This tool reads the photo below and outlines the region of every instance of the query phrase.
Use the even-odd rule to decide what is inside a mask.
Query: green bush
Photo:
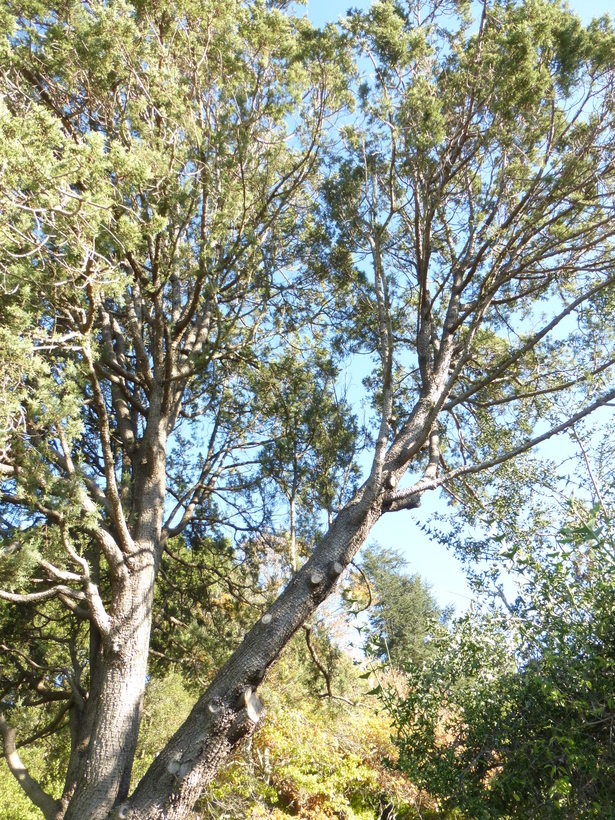
[[[587,512],[583,523],[563,528],[550,551],[510,548],[506,556],[514,562],[520,576],[520,594],[509,610],[480,615],[469,613],[455,622],[451,631],[442,630],[432,662],[408,671],[409,694],[401,700],[389,695],[388,703],[396,723],[400,766],[413,781],[441,800],[443,807],[469,818],[602,818],[615,816],[615,757],[612,746],[615,729],[615,570],[614,549],[596,509]]]

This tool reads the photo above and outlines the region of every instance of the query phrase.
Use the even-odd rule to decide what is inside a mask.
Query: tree
[[[409,669],[407,698],[388,701],[396,718],[400,768],[447,807],[473,817],[605,817],[614,811],[612,735],[615,718],[612,687],[615,672],[613,594],[615,580],[611,521],[612,469],[608,470],[609,485],[600,485],[587,461],[596,504],[577,498],[569,499],[559,520],[557,505],[550,501],[551,527],[545,526],[521,540],[513,531],[509,540],[495,542],[517,581],[518,594],[512,604],[493,581],[487,585],[500,604],[481,612],[469,612],[440,634],[430,665]]]
[[[325,510],[330,524],[336,503],[343,496],[357,471],[353,459],[355,453],[357,434],[355,419],[347,402],[336,395],[333,389],[337,371],[326,351],[319,349],[305,351],[307,362],[302,362],[302,347],[300,339],[280,360],[273,360],[268,368],[261,368],[258,392],[263,397],[260,409],[265,422],[273,420],[271,439],[261,450],[262,482],[274,481],[288,505],[288,515],[291,569],[296,572],[298,565],[297,542],[298,523],[313,534],[318,525],[318,512]],[[297,522],[298,511],[303,511],[304,522]]]
[[[430,644],[438,625],[445,621],[450,613],[440,608],[429,588],[418,574],[408,575],[405,570],[407,563],[398,552],[388,549],[369,547],[363,553],[361,568],[372,589],[372,601],[368,612],[369,626],[366,648],[367,654],[382,662],[391,664],[399,669],[414,665],[422,665],[430,654]]]
[[[470,511],[488,502],[490,482],[523,480],[515,459],[612,399],[613,338],[608,318],[614,280],[612,199],[615,166],[612,123],[613,31],[605,20],[584,29],[575,16],[544,0],[521,3],[486,2],[476,31],[465,4],[375,3],[367,14],[350,14],[341,30],[317,31],[288,12],[286,0],[224,3],[208,0],[180,0],[166,8],[135,2],[18,3],[3,11],[2,194],[2,333],[10,333],[15,376],[2,405],[8,428],[1,445],[3,539],[16,570],[2,596],[13,617],[49,623],[46,662],[35,669],[27,658],[17,686],[39,688],[47,703],[61,697],[70,716],[72,747],[64,792],[57,801],[23,772],[7,719],[2,723],[6,757],[27,793],[48,818],[183,818],[232,749],[253,731],[263,709],[254,692],[288,640],[327,597],[381,514],[416,508],[423,494],[443,486]],[[376,366],[366,383],[374,406],[366,474],[357,490],[339,484],[349,460],[313,457],[311,470],[328,469],[326,487],[305,495],[331,524],[315,532],[308,559],[211,681],[189,715],[133,790],[129,780],[140,721],[156,577],[170,540],[195,527],[268,533],[253,469],[267,463],[265,444],[288,431],[273,419],[260,426],[254,373],[290,353],[297,328],[338,360],[367,352]],[[353,124],[347,111],[337,149],[330,117],[348,100],[352,46],[369,65]],[[10,688],[2,696],[7,713],[18,700]],[[272,402],[268,413],[282,413],[285,403]]]
[[[3,318],[18,341],[17,405],[7,405],[14,433],[3,461],[6,543],[19,560],[21,573],[3,599],[30,607],[52,600],[74,632],[71,672],[53,675],[54,661],[46,658],[43,687],[37,674],[21,679],[68,703],[73,731],[72,752],[62,799],[58,804],[27,779],[22,782],[46,816],[104,817],[128,792],[146,672],[154,585],[165,547],[196,518],[215,521],[215,492],[241,490],[241,464],[260,439],[248,426],[254,398],[248,382],[266,339],[276,333],[272,315],[285,313],[311,294],[311,283],[289,289],[279,274],[290,266],[305,218],[325,114],[337,108],[345,80],[336,69],[337,37],[314,32],[308,24],[261,4],[181,3],[165,10],[134,4],[22,4],[6,15],[3,121]],[[10,731],[5,729],[5,748],[14,773],[21,775]],[[87,665],[80,656],[85,622],[90,622]],[[197,450],[185,450],[186,436],[198,439]]]

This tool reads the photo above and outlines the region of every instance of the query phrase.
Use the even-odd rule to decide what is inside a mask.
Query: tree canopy
[[[361,601],[368,617],[367,636],[365,650],[368,657],[400,669],[410,666],[422,666],[430,654],[432,641],[440,626],[451,614],[449,609],[443,609],[439,606],[430,589],[418,574],[408,575],[407,562],[396,550],[368,546],[362,553],[361,572],[370,587],[371,601]]]
[[[230,752],[253,731],[263,712],[256,691],[284,646],[332,591],[380,516],[415,508],[425,493],[443,488],[466,521],[494,505],[513,518],[539,468],[532,449],[615,399],[612,312],[615,161],[613,107],[615,33],[607,19],[583,27],[574,13],[548,0],[486,0],[475,20],[468,2],[378,2],[318,31],[285,0],[177,0],[164,6],[137,1],[46,2],[20,0],[2,9],[0,133],[0,281],[2,614],[2,731],[7,761],[26,792],[47,818],[184,818]],[[131,784],[154,616],[166,585],[194,583],[200,564],[232,578],[239,562],[261,581],[273,551],[288,538],[286,588],[258,605],[243,640],[217,670],[207,670],[197,704],[137,783]],[[56,799],[31,778],[20,763],[10,718],[24,697],[70,727],[71,747],[63,792]],[[360,359],[369,363],[364,424],[343,376]]]

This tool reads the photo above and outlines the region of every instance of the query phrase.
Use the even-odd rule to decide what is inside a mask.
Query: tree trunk
[[[95,625],[91,623],[90,628],[89,652],[90,684],[87,700],[82,699],[78,700],[76,695],[73,696],[75,701],[71,707],[70,720],[71,746],[71,752],[67,769],[64,788],[61,802],[62,809],[58,816],[63,817],[77,786],[81,769],[84,765],[95,717],[94,708],[88,708],[88,704],[97,702],[99,698],[99,692],[97,688],[102,682],[103,676],[100,672],[101,666],[104,662],[101,636]]]
[[[337,582],[344,568],[359,549],[383,509],[380,494],[375,500],[365,491],[360,498],[342,511],[310,559],[296,574],[271,608],[244,637],[244,641],[221,670],[209,688],[196,704],[188,718],[153,762],[133,794],[120,809],[120,816],[137,820],[185,820],[203,790],[240,741],[252,733],[260,714],[259,704],[254,702],[253,692],[290,638],[330,593]]]
[[[143,555],[152,556],[153,550],[143,549],[139,570],[131,573],[129,586],[113,619],[114,625],[110,639],[104,642],[100,663],[92,670],[95,677],[91,682],[91,696],[86,706],[83,718],[85,725],[91,727],[74,791],[63,820],[104,820],[116,801],[124,799],[128,792],[133,761],[139,730],[142,702],[145,685],[150,634],[154,571],[153,557],[149,561],[142,561]]]

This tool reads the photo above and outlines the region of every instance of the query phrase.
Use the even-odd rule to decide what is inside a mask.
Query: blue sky
[[[350,8],[368,8],[371,0],[307,0],[307,11],[311,20],[319,26],[326,22],[336,20]],[[600,16],[609,12],[612,18],[615,14],[615,0],[569,0],[568,6],[577,12],[583,20],[587,22],[594,17]]]
[[[467,608],[472,598],[472,593],[466,582],[460,563],[444,546],[426,537],[420,526],[428,522],[435,512],[445,511],[446,501],[435,493],[424,497],[422,507],[418,510],[385,515],[373,529],[369,539],[370,543],[377,542],[383,546],[392,547],[400,551],[408,561],[409,571],[418,573],[431,585],[433,593],[442,605],[452,604],[458,612]],[[368,8],[372,0],[308,0],[306,10],[313,23],[319,25],[336,20],[350,8]],[[568,6],[578,13],[585,24],[593,18],[609,13],[611,17],[615,16],[615,0],[569,0]]]

